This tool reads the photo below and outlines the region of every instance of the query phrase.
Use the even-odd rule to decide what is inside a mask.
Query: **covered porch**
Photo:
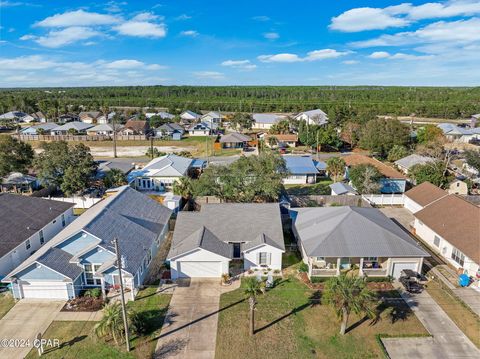
[[[308,277],[324,277],[337,276],[344,272],[351,270],[358,270],[358,276],[379,277],[384,277],[388,276],[388,268],[390,268],[390,258],[382,257],[308,257]]]

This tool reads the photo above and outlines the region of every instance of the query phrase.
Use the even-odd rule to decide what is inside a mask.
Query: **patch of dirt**
[[[104,301],[102,298],[84,297],[79,297],[68,301],[61,310],[63,312],[94,312],[98,311],[102,309],[104,305]]]

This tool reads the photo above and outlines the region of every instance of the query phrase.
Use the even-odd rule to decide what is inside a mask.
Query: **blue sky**
[[[0,87],[134,85],[433,85],[480,86],[480,0],[422,1],[354,1],[274,0],[211,1],[205,0],[133,1],[68,1],[0,0]]]

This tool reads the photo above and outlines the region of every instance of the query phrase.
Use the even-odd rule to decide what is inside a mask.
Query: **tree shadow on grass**
[[[56,351],[56,350],[60,350],[66,347],[70,347],[77,343],[82,341],[87,338],[87,335],[83,335],[75,337],[74,338],[68,341],[64,342],[61,343],[60,346],[56,347],[54,346],[47,349],[44,349],[44,354],[50,353]]]
[[[393,324],[401,320],[404,321],[406,320],[414,314],[409,305],[405,301],[402,297],[394,296],[388,293],[384,293],[386,294],[380,298],[380,302],[377,306],[375,310],[375,316],[370,325],[374,325],[380,320],[383,313],[387,313],[387,315],[391,323]],[[415,300],[410,300],[409,302],[411,306],[415,306],[419,304]]]

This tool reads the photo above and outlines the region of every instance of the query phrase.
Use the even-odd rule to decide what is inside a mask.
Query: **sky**
[[[408,86],[480,86],[480,0],[421,1],[305,0],[248,0],[236,1],[214,0],[114,1],[0,0],[0,87],[159,85],[391,85]]]

